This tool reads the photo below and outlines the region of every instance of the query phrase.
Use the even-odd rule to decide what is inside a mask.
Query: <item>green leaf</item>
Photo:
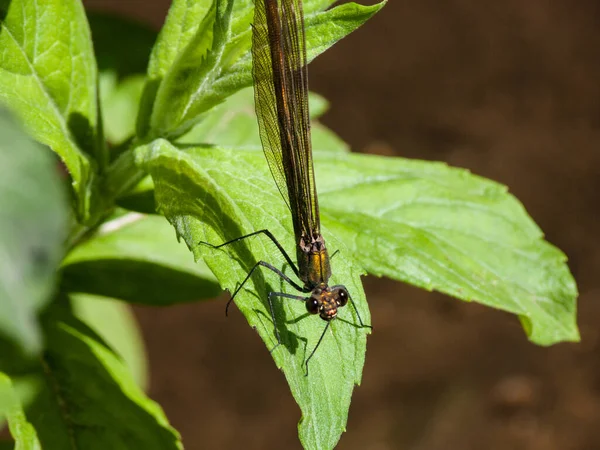
[[[519,315],[530,340],[541,345],[550,345],[558,342],[580,340],[576,322],[576,285],[565,262],[567,257],[559,250],[543,240],[543,234],[518,201],[508,193],[505,186],[471,174],[466,170],[451,168],[439,163],[360,155],[338,156],[320,159],[317,168],[320,175],[320,205],[325,223],[350,247],[369,273],[391,277],[428,290],[436,290],[467,301],[473,301]]]
[[[246,88],[227,98],[224,103],[212,109],[200,123],[177,141],[181,144],[210,144],[227,147],[262,148],[254,108],[254,96],[252,88]],[[347,145],[332,132],[318,122],[313,120],[311,124],[314,151],[348,151]],[[311,93],[309,97],[311,118],[315,118],[324,113],[328,105],[324,98],[316,94]]]
[[[284,260],[273,244],[261,236],[244,241],[226,250],[211,250],[198,244],[200,240],[218,243],[264,228],[270,229],[288,251],[294,253],[294,239],[290,215],[272,180],[262,152],[224,151],[213,148],[192,148],[183,153],[162,139],[138,150],[139,162],[153,177],[158,205],[197,257],[203,256],[223,287],[232,291],[245,276],[256,261],[265,260],[280,267]],[[275,313],[283,344],[272,353],[276,365],[283,370],[293,394],[303,413],[300,429],[301,438],[307,448],[332,448],[345,428],[350,399],[354,385],[360,382],[366,344],[366,330],[359,327],[354,309],[349,306],[339,313],[341,319],[333,323],[310,363],[309,376],[305,376],[305,362],[315,346],[326,324],[317,317],[308,317],[303,302],[284,300],[276,303]],[[269,350],[277,344],[266,300],[267,291],[289,290],[276,275],[266,272],[252,278],[236,299],[236,303],[251,326],[255,327]],[[325,229],[324,233],[332,253],[338,248],[342,251],[332,261],[334,272],[331,283],[346,284],[366,324],[371,323],[360,279],[361,267],[348,261],[349,251]],[[328,384],[323,380],[336,380]]]
[[[363,266],[372,274],[389,276],[430,290],[434,289],[465,300],[474,301],[519,315],[530,340],[542,345],[579,340],[575,314],[576,287],[562,253],[544,240],[541,232],[516,199],[502,185],[438,163],[342,153],[316,152],[315,161],[324,234],[332,251],[342,249],[334,261],[335,282],[346,284],[357,301],[363,318],[369,323],[358,276]],[[230,151],[214,147],[180,150],[160,140],[138,151],[139,162],[149,171],[155,182],[157,204],[196,253],[204,255],[223,287],[232,290],[258,259],[272,262],[283,261],[266,239],[254,238],[225,251],[209,251],[193,244],[201,240],[218,243],[261,229],[269,228],[290,252],[295,246],[289,216],[275,187],[260,150]],[[337,341],[336,356],[331,348],[317,351],[315,376],[302,381],[300,368],[306,355],[301,346],[289,345],[282,353],[274,352],[275,363],[282,367],[305,417],[301,425],[301,438],[306,446],[327,448],[334,443],[333,436],[343,428],[343,421],[333,426],[327,416],[346,417],[342,409],[329,409],[352,391],[347,383],[359,380],[364,348],[363,333],[337,322],[334,333],[355,333]],[[271,349],[274,345],[272,325],[264,301],[266,292],[283,288],[270,273],[264,273],[263,278],[253,277],[254,284],[247,287],[237,304]],[[322,324],[309,319],[292,322],[301,315],[302,306],[288,303],[276,312],[282,333],[299,342],[313,343]],[[316,380],[336,379],[343,391],[335,394]],[[353,357],[356,364],[351,371],[346,365]],[[343,311],[350,322],[356,323],[349,312]],[[316,434],[330,436],[321,443]]]
[[[50,0],[42,2],[32,2],[28,0],[13,0],[5,18],[0,25],[0,101],[8,105],[23,121],[27,129],[35,139],[49,146],[60,156],[71,175],[77,202],[77,210],[80,220],[85,221],[90,215],[93,175],[94,170],[89,155],[93,156],[100,167],[107,163],[107,156],[98,127],[97,98],[96,86],[97,80],[96,68],[90,34],[82,4],[77,0]]]
[[[111,72],[107,71],[100,74],[100,89],[103,108],[102,111],[104,130],[107,140],[114,145],[119,145],[135,134],[136,115],[138,110],[140,101],[146,78],[142,75],[135,75],[119,80],[116,72]]]
[[[47,304],[54,287],[56,271],[61,259],[67,219],[67,208],[65,196],[59,177],[57,163],[48,150],[30,139],[9,116],[5,110],[0,109],[0,165],[2,172],[0,179],[0,252],[2,256],[0,266],[0,334],[15,341],[26,353],[35,354],[41,349],[41,340],[36,315]]]
[[[179,55],[196,35],[197,31],[210,8],[213,2],[204,0],[173,0],[166,19],[151,54],[148,70],[148,76],[152,79],[159,79],[165,76]]]
[[[9,430],[15,441],[14,450],[37,450],[41,448],[35,429],[27,420],[22,405],[9,377],[0,372],[0,420],[4,417],[8,420]]]
[[[196,29],[196,33],[174,59],[169,59],[173,63],[165,72],[163,64],[163,78],[149,76],[149,85],[153,86],[144,97],[145,120],[138,129],[141,136],[160,137],[172,136],[176,137],[186,132],[201,119],[201,115],[223,101],[237,91],[252,84],[250,47],[251,43],[250,25],[252,18],[253,6],[250,0],[239,0],[232,6],[224,0],[216,0],[216,6],[207,12],[201,25]],[[349,3],[327,11],[306,16],[306,33],[308,56],[311,60],[361,25],[378,11],[384,3],[367,7]],[[319,2],[319,6],[326,7],[329,2]],[[312,10],[311,5],[308,1],[307,9]],[[150,126],[143,125],[149,121]]]
[[[204,95],[203,86],[211,82],[219,68],[227,44],[230,39],[230,25],[233,0],[215,0],[203,20],[195,35],[175,62],[172,69],[168,71],[157,92],[152,115],[150,119],[151,130],[161,136],[182,134],[180,130],[187,130],[191,126],[185,118],[193,104],[198,101],[197,97]],[[170,117],[163,117],[166,113]]]
[[[144,395],[119,357],[88,328],[73,318],[49,324],[47,332],[47,348],[43,358],[41,371],[45,379],[44,388],[26,414],[36,429],[43,447],[49,449],[83,448],[87,450],[126,449],[163,450],[183,448],[177,433],[170,425],[159,406]]]
[[[158,34],[146,25],[130,19],[93,11],[88,13],[88,18],[94,45],[94,49],[99,71],[116,73],[119,80],[132,75],[145,73],[148,66],[149,56]]]
[[[143,339],[131,307],[118,300],[109,298],[84,294],[76,294],[71,296],[73,311],[74,315],[84,322],[114,349],[117,354],[121,356],[136,383],[143,389],[147,388],[148,380],[148,367]]]
[[[162,216],[147,216],[136,213],[128,213],[105,223],[94,237],[76,247],[63,261],[62,291],[88,293],[151,305],[166,305],[216,297],[220,292],[213,276],[204,264],[195,263],[183,244],[178,243],[172,228]]]
[[[173,0],[168,15],[159,35],[156,43],[152,50],[147,75],[147,83],[144,90],[137,122],[137,136],[145,136],[149,131],[150,118],[158,89],[162,81],[177,58],[193,38],[211,6],[211,2],[203,0]]]

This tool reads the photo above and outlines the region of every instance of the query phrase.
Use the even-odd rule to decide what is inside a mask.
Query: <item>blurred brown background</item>
[[[600,2],[592,0],[569,1],[389,0],[388,5],[371,21],[311,64],[311,87],[332,101],[332,109],[322,120],[359,151],[445,161],[507,184],[554,243],[569,255],[571,268],[580,287],[579,319],[584,342],[539,349],[528,342],[515,317],[385,280],[368,278],[365,282],[376,331],[369,340],[363,383],[355,392],[347,430],[339,444],[340,449],[476,450],[480,449],[591,450],[600,448],[599,282],[597,275],[600,258],[598,192],[600,185]],[[224,319],[224,296],[217,301],[165,309],[136,309],[148,346],[151,369],[151,396],[161,403],[173,424],[181,431],[187,449],[267,449],[300,448],[296,433],[299,411],[261,342],[239,313]],[[98,0],[84,2],[90,7],[114,10],[160,27],[168,6],[168,0]]]

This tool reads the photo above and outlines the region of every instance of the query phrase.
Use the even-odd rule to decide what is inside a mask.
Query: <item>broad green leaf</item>
[[[103,108],[102,113],[106,139],[112,144],[120,144],[135,134],[136,115],[138,110],[143,88],[146,78],[142,75],[133,75],[118,81],[116,72],[105,71],[100,74],[100,90]]]
[[[142,335],[130,306],[118,300],[109,298],[84,294],[76,294],[71,296],[73,311],[74,315],[84,322],[114,349],[116,353],[122,357],[133,378],[142,389],[146,388],[148,380],[148,367]]]
[[[103,224],[94,237],[79,245],[66,257],[63,263],[62,290],[69,292],[80,292],[121,299],[131,302],[152,305],[166,305],[215,297],[220,291],[211,273],[205,265],[195,263],[183,244],[178,243],[173,229],[163,217],[155,215],[147,216],[136,213],[128,213]]]
[[[519,315],[530,340],[541,345],[550,345],[558,342],[580,340],[576,322],[576,286],[566,264],[566,257],[560,250],[543,240],[542,232],[527,214],[520,202],[508,193],[505,186],[440,163],[361,155],[337,156],[318,159],[320,203],[324,221],[334,233],[352,249],[356,257],[371,274],[388,276],[428,290],[436,290],[467,301],[473,301]]]
[[[430,290],[434,289],[468,301],[474,301],[519,315],[530,340],[542,345],[579,340],[575,316],[577,291],[563,253],[545,241],[541,232],[516,199],[502,185],[438,163],[342,153],[320,152],[315,157],[322,221],[330,248],[342,250],[334,262],[335,282],[350,284],[352,294],[361,292],[358,277],[351,279],[364,267],[372,274],[389,276]],[[138,151],[138,158],[154,179],[157,203],[196,254],[203,254],[224,288],[232,290],[257,260],[283,261],[264,239],[256,238],[227,251],[209,252],[194,244],[201,240],[217,243],[267,227],[293,252],[293,240],[287,212],[275,187],[260,151],[230,151],[217,148],[191,148],[181,151],[160,140]],[[321,427],[329,427],[324,414],[312,416],[322,407],[311,403],[325,397],[331,404],[331,392],[305,397],[296,375],[303,356],[292,352],[274,356],[277,366],[282,366],[293,392],[305,415],[301,428],[301,439],[309,448],[319,440],[311,441],[309,430],[322,432]],[[264,298],[267,291],[281,289],[269,273],[262,279],[257,276],[238,302],[239,307],[270,348],[274,345]],[[319,324],[307,319],[290,325],[290,319],[299,317],[302,307],[288,304],[283,307],[286,331],[302,338],[315,335]],[[316,378],[346,380],[339,372],[334,377],[329,366],[323,366]],[[346,338],[343,344],[359,345],[359,334]],[[361,295],[358,301],[363,318],[367,315]],[[330,355],[337,363],[346,361],[344,355]],[[261,283],[263,279],[270,280],[270,288]],[[337,324],[334,334],[346,328]],[[342,247],[334,236],[344,242],[349,248]],[[347,351],[339,340],[338,351]],[[361,360],[354,373],[360,373]]]
[[[183,448],[177,433],[170,425],[159,406],[144,395],[119,357],[87,327],[73,318],[49,324],[47,331],[47,346],[40,371],[45,379],[44,387],[26,414],[36,429],[44,449],[82,448],[87,450],[126,449],[163,450]]]
[[[100,72],[108,71],[116,74],[119,80],[128,76],[145,73],[148,66],[149,56],[158,34],[146,25],[126,18],[94,11],[88,13],[88,18],[94,45],[94,49],[98,66]]]
[[[35,429],[27,419],[24,412],[22,404],[10,378],[6,375],[0,372],[0,421],[5,417],[8,422],[10,432],[15,442],[14,450],[42,450]]]
[[[139,163],[152,175],[155,185],[157,203],[198,259],[203,256],[223,287],[232,291],[243,279],[256,261],[265,260],[281,268],[284,260],[272,243],[263,237],[255,237],[225,250],[211,250],[198,244],[200,240],[217,243],[240,236],[252,231],[269,228],[291,254],[295,251],[290,214],[272,180],[262,152],[224,151],[214,148],[192,148],[183,153],[162,139],[138,150]],[[301,438],[307,448],[332,448],[345,428],[352,389],[360,381],[366,346],[366,329],[360,328],[354,309],[349,305],[340,312],[340,320],[333,322],[321,345],[310,362],[309,377],[305,376],[305,361],[314,348],[326,324],[317,317],[307,315],[303,301],[279,300],[275,305],[277,327],[281,334],[283,344],[272,352],[276,365],[283,370],[293,394],[303,413],[300,429]],[[252,278],[236,299],[236,304],[251,325],[256,328],[268,349],[274,349],[276,341],[273,324],[266,301],[267,291],[295,292],[274,275],[265,271]],[[342,250],[332,261],[334,273],[331,283],[346,284],[365,323],[371,323],[360,280],[361,268],[347,259],[352,254],[325,228],[324,233],[332,253],[337,249]]]
[[[246,88],[227,98],[224,103],[212,109],[200,123],[177,141],[181,144],[211,144],[228,147],[261,148],[260,138],[254,108],[253,88]],[[309,97],[311,117],[313,120],[311,126],[314,151],[347,151],[347,145],[333,133],[314,119],[325,112],[327,108],[327,101],[321,96],[311,93]]]
[[[28,354],[33,354],[41,350],[41,339],[37,321],[37,314],[48,302],[54,288],[56,270],[60,262],[67,221],[67,206],[56,160],[48,149],[32,141],[20,128],[4,109],[0,109],[0,165],[2,172],[0,179],[0,293],[0,334],[16,342]]]
[[[29,0],[13,0],[0,27],[0,102],[9,106],[21,119],[34,138],[50,147],[60,156],[71,175],[80,221],[89,219],[93,186],[94,170],[91,155],[101,167],[108,162],[98,127],[97,96],[96,88],[97,80],[96,68],[90,34],[82,4],[77,0],[50,0],[42,2],[33,2]]]
[[[224,101],[229,96],[241,89],[252,85],[251,66],[251,27],[253,6],[250,0],[235,1],[233,7],[224,0],[218,0],[214,8],[207,12],[195,35],[177,57],[161,79],[154,83],[156,96],[153,106],[145,103],[143,107],[145,111],[152,109],[149,129],[143,126],[137,130],[151,136],[178,136],[187,131],[202,118],[202,114]],[[384,3],[367,7],[349,3],[327,11],[306,16],[306,31],[308,58],[312,59],[361,25],[378,11]],[[319,2],[318,7],[326,7],[329,2]]]

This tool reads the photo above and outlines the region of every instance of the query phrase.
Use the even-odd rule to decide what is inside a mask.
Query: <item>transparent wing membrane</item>
[[[255,85],[255,102],[262,145],[274,179],[292,214],[296,235],[314,236],[320,233],[317,195],[312,158],[308,97],[308,78],[304,22],[301,0],[256,0],[253,30],[253,74]]]

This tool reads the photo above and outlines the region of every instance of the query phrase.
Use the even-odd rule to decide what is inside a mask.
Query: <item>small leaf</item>
[[[202,25],[196,29],[196,34],[164,73],[164,79],[150,78],[148,82],[148,91],[157,92],[155,102],[152,94],[145,95],[143,110],[151,112],[150,126],[139,128],[138,133],[143,132],[142,136],[161,137],[169,136],[177,137],[186,132],[201,119],[202,114],[214,107],[239,90],[252,84],[250,47],[251,43],[250,27],[253,9],[252,2],[245,0],[234,2],[233,10],[227,0],[216,0],[216,7],[206,13]],[[361,25],[378,11],[384,3],[367,7],[349,3],[325,12],[312,14],[306,17],[306,31],[308,58],[312,59]],[[320,2],[319,6],[326,7],[329,2]],[[210,31],[214,19],[214,34]]]
[[[175,61],[172,68],[168,71],[157,92],[150,124],[151,130],[158,136],[176,135],[181,134],[181,130],[187,131],[191,126],[185,118],[202,91],[203,86],[211,82],[215,72],[218,68],[230,35],[230,25],[233,0],[215,0],[211,9],[207,12],[194,37]]]
[[[58,173],[57,163],[48,149],[34,142],[20,130],[15,121],[10,118],[5,110],[0,109],[0,165],[2,172],[0,179],[0,252],[2,256],[0,266],[0,334],[13,340],[31,356],[41,349],[40,334],[37,321],[37,314],[48,302],[54,287],[56,271],[61,259],[67,219],[67,209],[66,200]]]
[[[32,2],[28,0],[13,0],[0,27],[0,100],[21,118],[27,129],[35,139],[49,146],[60,156],[71,175],[77,202],[77,210],[80,220],[85,221],[92,215],[90,211],[93,192],[93,169],[90,154],[101,167],[107,163],[107,155],[98,131],[97,96],[96,88],[97,80],[96,69],[90,33],[81,2],[77,0],[50,0],[43,2]]]
[[[146,136],[149,131],[150,119],[157,92],[164,78],[175,61],[196,34],[211,6],[211,1],[191,0],[173,0],[166,19],[151,53],[147,75],[147,82],[143,92],[142,100],[137,120],[137,136]]]
[[[88,450],[125,449],[163,450],[183,448],[177,432],[171,427],[159,406],[144,395],[131,377],[120,358],[87,327],[73,318],[49,324],[47,331],[47,348],[43,358],[41,372],[45,379],[45,384],[40,394],[28,410],[28,417],[36,429],[43,448],[50,449],[83,448]]]
[[[146,147],[140,147],[137,154],[139,161],[151,174],[155,183],[157,204],[197,257],[203,255],[223,287],[233,291],[255,262],[264,260],[281,267],[284,260],[273,244],[263,237],[256,237],[222,250],[211,250],[197,244],[202,240],[217,244],[253,231],[269,228],[291,254],[295,251],[290,213],[274,184],[262,152],[225,151],[215,148],[190,148],[186,152],[180,151],[165,141],[159,140]],[[345,428],[351,393],[355,384],[360,382],[366,346],[366,330],[361,328],[353,308],[349,306],[340,312],[340,320],[333,323],[318,350],[310,362],[310,375],[305,377],[305,363],[317,342],[326,324],[317,317],[308,317],[302,301],[280,300],[275,305],[275,313],[283,344],[272,353],[276,365],[282,368],[293,394],[303,413],[300,429],[301,438],[307,448],[332,448]],[[273,349],[277,343],[266,299],[267,292],[288,290],[278,277],[266,271],[253,277],[236,299],[236,304],[251,325],[256,328],[268,349]],[[333,262],[334,273],[331,284],[342,283],[346,285],[365,323],[370,324],[370,319],[360,279],[361,267],[348,260],[350,253],[325,228],[324,233],[332,253],[337,249],[341,250]],[[330,383],[323,380],[336,380]]]
[[[132,302],[150,305],[166,305],[215,297],[220,291],[213,276],[205,265],[195,263],[183,244],[178,243],[172,228],[164,218],[159,216],[146,216],[136,213],[128,213],[105,223],[94,237],[79,245],[68,255],[63,263],[63,271],[62,290],[69,292],[80,292],[116,298]]]
[[[73,314],[92,329],[114,349],[117,354],[121,356],[136,383],[143,389],[147,388],[148,380],[148,365],[142,335],[132,310],[130,306],[116,299],[85,294],[75,294],[71,296]]]
[[[4,416],[8,420],[9,430],[15,442],[14,450],[41,450],[41,446],[34,428],[25,416],[22,405],[9,377],[0,372],[0,422]]]

